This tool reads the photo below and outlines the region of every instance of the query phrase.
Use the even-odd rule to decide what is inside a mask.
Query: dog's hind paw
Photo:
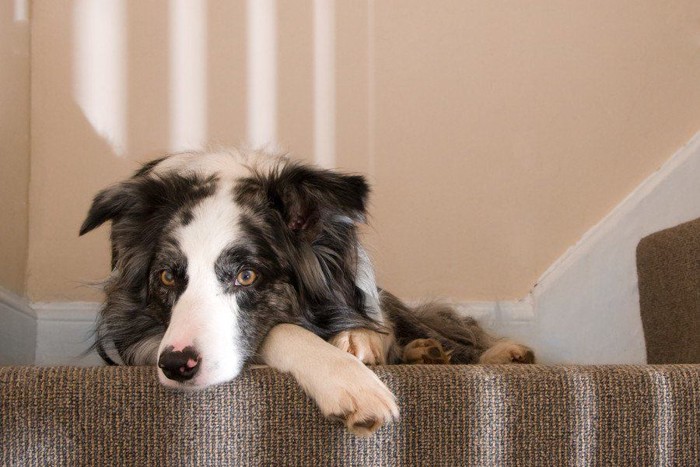
[[[415,339],[407,344],[403,349],[402,362],[410,364],[449,364],[452,351],[445,351],[440,343],[434,339]]]
[[[527,347],[511,341],[500,341],[487,350],[480,356],[479,363],[486,364],[508,364],[515,363],[528,364],[535,363],[535,356],[533,351]]]
[[[358,328],[340,332],[332,337],[328,342],[336,347],[355,356],[364,363],[371,365],[386,364],[386,353],[384,349],[384,340],[385,336],[375,331],[362,328]]]

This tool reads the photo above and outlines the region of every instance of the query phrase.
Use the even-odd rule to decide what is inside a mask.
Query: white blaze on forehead
[[[229,178],[244,175],[246,169],[241,164],[243,156],[237,152],[219,152],[215,153],[182,153],[172,155],[156,165],[152,173],[160,175],[173,172],[181,174],[194,173],[198,173],[202,175],[212,175],[216,174]]]
[[[192,219],[188,224],[176,228],[173,233],[187,262],[187,287],[173,307],[170,322],[160,347],[159,352],[172,345],[176,351],[189,346],[194,347],[199,354],[202,366],[192,382],[196,386],[209,385],[228,380],[236,376],[243,364],[243,358],[239,343],[240,335],[237,323],[238,308],[234,295],[225,292],[216,274],[215,265],[222,252],[232,245],[239,234],[238,228],[239,210],[233,199],[232,183],[220,181],[213,196],[202,199],[192,210]],[[178,385],[166,379],[161,374],[161,381],[173,385]]]
[[[251,152],[243,152],[235,150],[226,151],[203,153],[183,153],[171,155],[156,165],[151,172],[155,175],[162,175],[175,172],[184,175],[195,173],[204,176],[215,175],[221,178],[232,180],[243,177],[248,176],[251,168],[255,168],[268,171],[277,166],[285,158],[259,151]]]
[[[192,210],[192,220],[187,224],[176,229],[174,233],[181,250],[186,256],[188,263],[188,274],[192,281],[193,268],[213,274],[213,265],[225,248],[231,245],[238,235],[238,221],[240,217],[240,210],[234,201],[233,187],[228,181],[222,181],[217,184],[215,193],[197,203]]]

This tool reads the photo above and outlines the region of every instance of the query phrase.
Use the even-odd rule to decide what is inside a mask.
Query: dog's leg
[[[386,364],[388,359],[388,355],[394,341],[393,332],[384,334],[364,328],[356,328],[341,332],[332,337],[329,342],[340,349],[355,356],[364,363],[369,365]],[[357,244],[357,258],[358,264],[357,269],[356,286],[362,293],[367,315],[381,326],[388,327],[380,305],[380,301],[374,271],[369,256],[363,247]]]
[[[380,427],[398,417],[398,408],[393,395],[374,373],[353,356],[336,348],[311,332],[298,326],[289,324],[281,324],[276,326],[269,332],[262,345],[261,356],[266,364],[281,371],[291,373],[310,397],[317,403],[324,416],[342,419],[349,431],[358,435],[370,435]]]

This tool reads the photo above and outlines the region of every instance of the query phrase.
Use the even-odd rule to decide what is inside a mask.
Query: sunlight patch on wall
[[[13,16],[14,22],[27,22],[29,17],[29,3],[28,5],[29,0],[14,0],[14,14]]]
[[[247,136],[247,144],[254,148],[261,148],[267,146],[275,146],[277,138],[277,62],[276,0],[248,0],[247,5]]]
[[[367,143],[368,163],[368,173],[372,179],[376,174],[376,160],[375,156],[376,138],[376,91],[375,68],[375,7],[374,0],[367,0],[367,42],[368,46],[367,53],[368,64],[367,75],[368,91],[367,96],[368,100],[367,109],[368,133]]]
[[[85,116],[97,133],[109,143],[114,153],[120,156],[124,155],[127,149],[126,116],[127,107],[126,32],[126,2],[119,0],[77,0],[74,5],[74,45],[75,55],[73,67],[75,97]]]
[[[170,151],[177,151],[202,149],[207,139],[207,0],[196,1],[188,0],[173,0],[170,6],[169,28],[170,32],[170,53],[169,57],[170,75]]]
[[[335,68],[335,0],[314,0],[314,124],[314,159],[316,163],[324,167],[331,168],[335,166]]]

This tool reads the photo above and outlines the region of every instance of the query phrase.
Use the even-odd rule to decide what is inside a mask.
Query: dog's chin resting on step
[[[167,387],[196,390],[234,379],[247,363],[262,363],[292,374],[326,416],[342,420],[352,433],[367,435],[399,416],[394,396],[365,364],[424,363],[533,363],[533,352],[521,344],[487,335],[473,319],[459,314],[447,305],[434,302],[411,308],[376,285],[372,263],[358,238],[357,227],[365,218],[369,188],[363,176],[335,173],[266,153],[235,151],[175,154],[144,165],[131,178],[98,192],[80,231],[81,235],[111,220],[112,272],[105,284],[106,299],[96,329],[96,349],[110,363],[109,349],[114,350],[113,358],[129,365],[157,365],[159,380]]]

